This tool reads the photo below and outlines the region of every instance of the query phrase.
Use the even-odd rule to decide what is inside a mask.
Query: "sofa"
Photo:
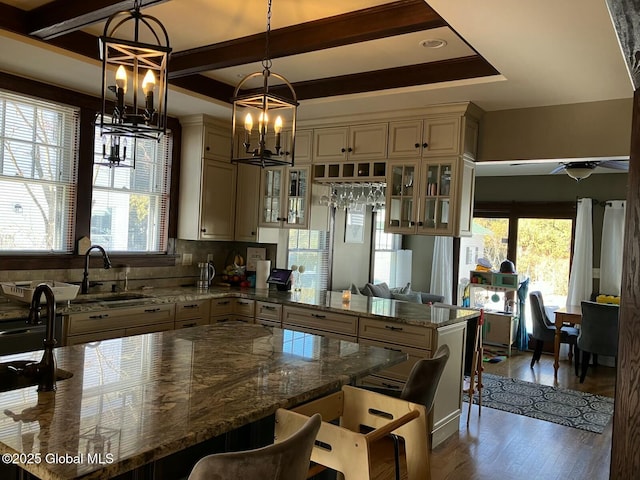
[[[353,295],[360,295],[384,298],[415,303],[431,304],[444,301],[444,296],[426,292],[412,291],[410,281],[405,287],[399,287],[389,288],[387,284],[383,282],[378,284],[366,283],[364,287],[358,288],[353,282],[350,289]]]

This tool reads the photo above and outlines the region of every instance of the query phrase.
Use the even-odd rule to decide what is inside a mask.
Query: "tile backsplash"
[[[238,254],[243,256],[246,260],[248,247],[266,248],[266,258],[275,262],[277,250],[276,244],[258,244],[242,242],[218,242],[181,240],[171,239],[169,251],[178,255],[175,266],[147,267],[130,267],[128,275],[126,271],[126,265],[119,261],[112,262],[112,268],[108,270],[99,267],[91,266],[89,273],[90,282],[98,282],[102,284],[90,288],[92,292],[110,291],[115,288],[118,292],[124,289],[126,274],[128,290],[139,289],[144,286],[162,287],[183,286],[195,286],[199,273],[198,263],[207,261],[209,255],[216,271],[216,277],[221,274],[226,265],[233,263],[234,256]],[[0,282],[7,282],[31,280],[52,280],[70,283],[78,283],[82,281],[83,269],[71,269],[39,270],[0,270]],[[185,254],[191,255],[191,265],[183,265],[183,258]],[[99,256],[99,252],[92,252],[92,256]]]

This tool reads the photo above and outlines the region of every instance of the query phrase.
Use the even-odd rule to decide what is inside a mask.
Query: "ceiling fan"
[[[629,167],[627,160],[596,160],[592,161],[583,161],[562,163],[550,172],[552,175],[563,171],[572,178],[579,181],[590,176],[597,167],[601,167],[619,170],[628,171]]]

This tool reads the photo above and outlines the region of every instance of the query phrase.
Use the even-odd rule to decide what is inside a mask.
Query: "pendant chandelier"
[[[100,128],[103,144],[102,154],[104,162],[95,162],[100,165],[135,167],[136,143],[138,139],[152,139],[157,141],[166,132],[167,114],[166,110],[167,96],[167,71],[170,52],[169,40],[166,30],[160,21],[154,17],[140,13],[141,0],[135,0],[133,9],[116,13],[108,18],[103,34],[100,38],[100,52],[102,63],[102,107],[96,121]],[[121,38],[127,35],[133,39]]]
[[[232,121],[232,146],[231,161],[235,163],[248,164],[263,167],[285,165],[294,166],[295,135],[296,129],[297,97],[291,84],[281,75],[271,72],[272,62],[270,58],[269,45],[271,14],[271,0],[268,0],[265,56],[262,62],[263,71],[250,74],[242,79],[234,91]],[[262,78],[262,88],[248,89],[246,85],[251,79]],[[278,82],[275,86],[274,79]]]

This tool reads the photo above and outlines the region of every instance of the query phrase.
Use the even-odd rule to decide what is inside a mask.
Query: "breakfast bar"
[[[0,392],[0,448],[4,469],[11,463],[44,480],[113,478],[270,416],[279,408],[289,408],[338,390],[362,377],[405,361],[408,356],[400,352],[297,331],[239,322],[230,322],[134,336],[57,348],[57,368],[73,375],[57,382],[57,392],[40,393],[32,386]],[[0,358],[0,364],[19,359],[39,359],[40,351]]]

